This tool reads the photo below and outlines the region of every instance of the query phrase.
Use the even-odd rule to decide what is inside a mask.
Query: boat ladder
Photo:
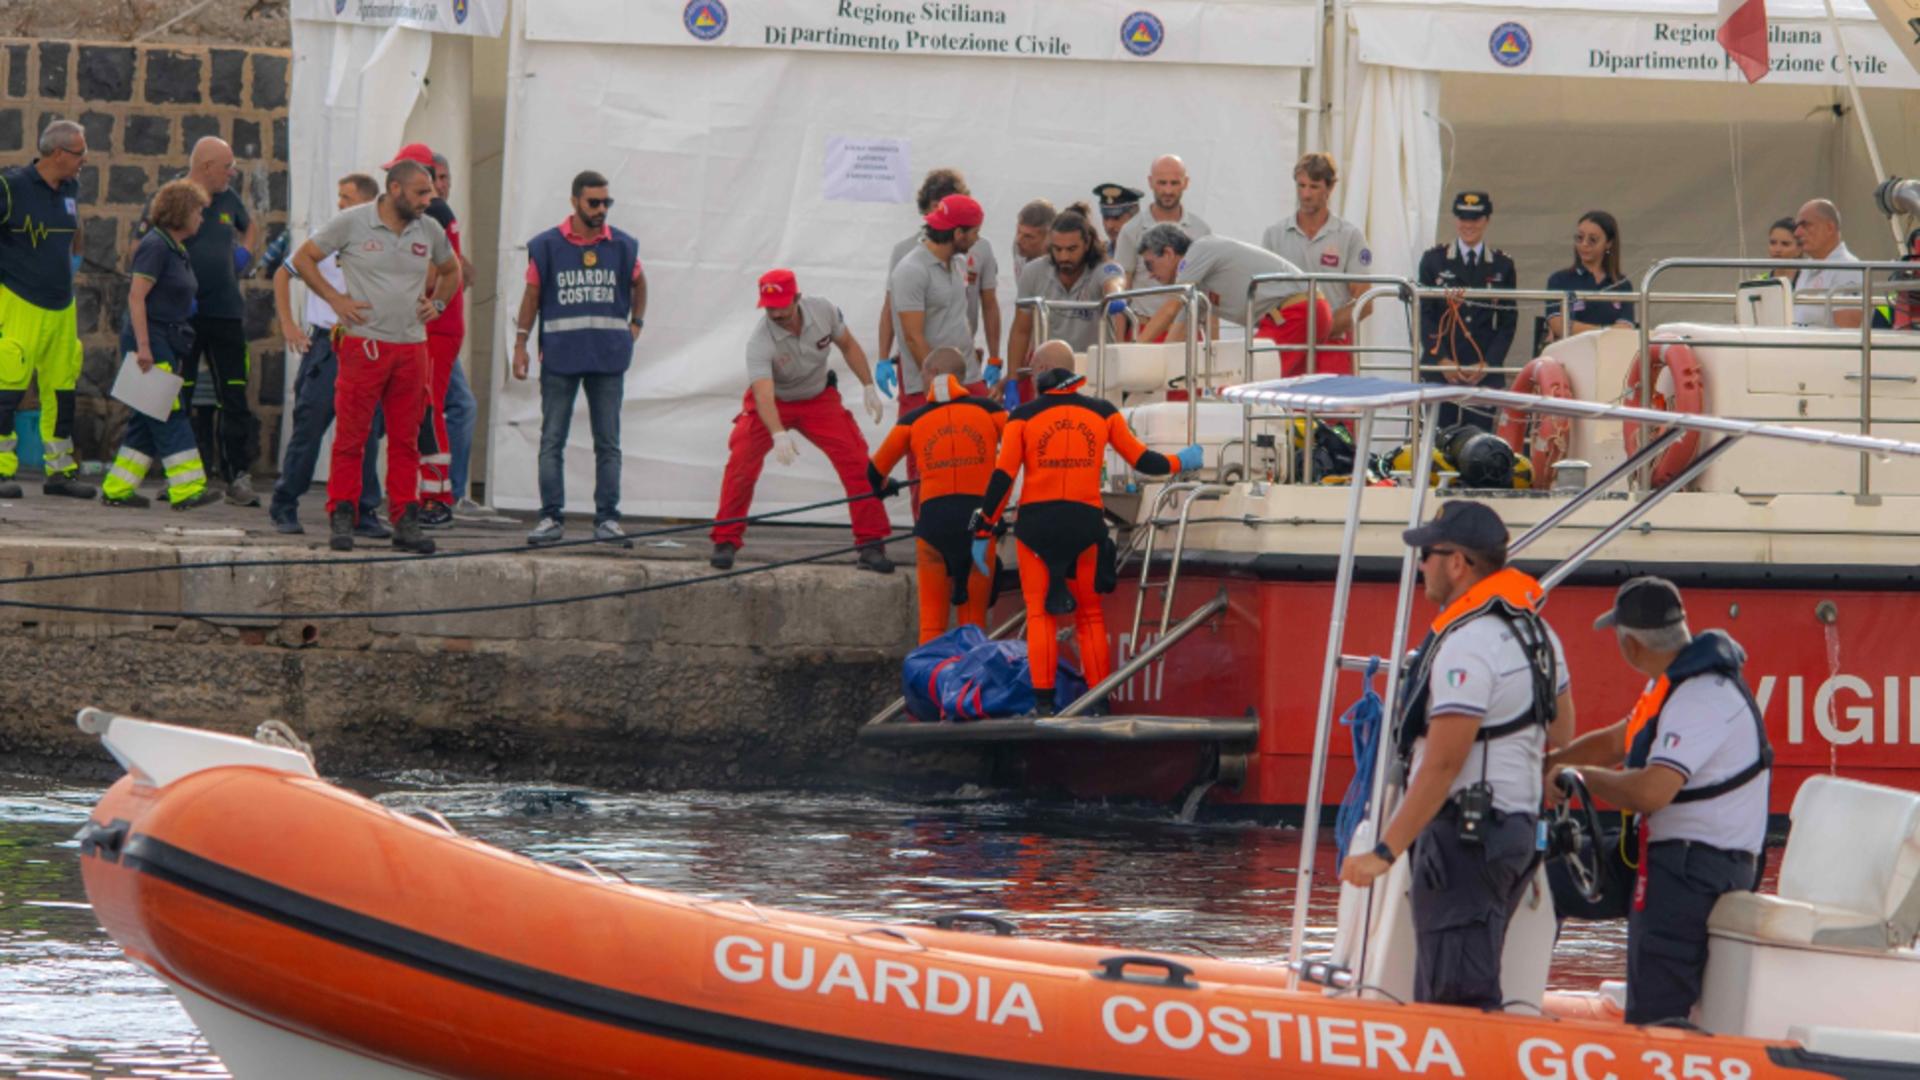
[[[1129,553],[1137,547],[1140,553],[1140,567],[1133,616],[1127,641],[1130,652],[1142,649],[1148,595],[1158,589],[1162,594],[1159,619],[1150,632],[1155,638],[1164,635],[1172,624],[1172,609],[1191,516],[1196,503],[1215,500],[1230,490],[1228,486],[1194,481],[1170,483],[1157,493],[1147,515],[1136,535],[1143,538],[1136,544],[1129,544]],[[1156,582],[1153,577],[1155,553],[1160,530],[1169,525],[1174,527],[1173,543],[1164,581]],[[1161,516],[1172,505],[1177,507],[1176,516],[1170,520]]]

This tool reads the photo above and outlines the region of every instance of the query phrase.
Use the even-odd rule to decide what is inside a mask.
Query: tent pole
[[[1345,165],[1349,158],[1345,123],[1346,103],[1345,91],[1347,58],[1346,21],[1346,0],[1330,0],[1329,8],[1331,15],[1329,82],[1327,89],[1328,113],[1328,128],[1326,144],[1338,162]]]
[[[1875,185],[1885,180],[1888,175],[1884,169],[1868,115],[1865,109],[1848,52],[1843,39],[1834,0],[1825,0],[1828,21],[1841,64],[1852,105],[1866,145]],[[1904,240],[1898,222],[1889,216],[1888,222],[1896,247]]]
[[[1326,119],[1323,112],[1325,61],[1327,53],[1327,0],[1315,0],[1316,10],[1315,25],[1320,28],[1322,46],[1318,51],[1315,63],[1305,73],[1305,123],[1298,128],[1302,152],[1320,151],[1326,145],[1325,134]]]

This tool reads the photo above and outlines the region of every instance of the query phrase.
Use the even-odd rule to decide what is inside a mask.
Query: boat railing
[[[1035,312],[1037,341],[1050,339],[1050,313],[1054,310],[1104,309],[1115,300],[1126,301],[1157,297],[1173,297],[1182,305],[1185,330],[1184,383],[1188,388],[1187,443],[1197,440],[1199,386],[1211,383],[1214,374],[1212,334],[1205,332],[1211,321],[1212,303],[1208,295],[1190,284],[1162,285],[1125,290],[1105,296],[1100,301],[1062,301],[1027,298],[1016,301],[1016,309],[1026,308]],[[1096,322],[1095,358],[1092,362],[1095,397],[1106,397],[1106,346],[1112,344],[1110,319],[1098,318]]]

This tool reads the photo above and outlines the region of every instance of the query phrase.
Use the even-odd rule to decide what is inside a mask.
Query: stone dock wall
[[[844,566],[801,566],[623,598],[471,615],[322,621],[288,614],[255,619],[85,616],[0,607],[0,748],[8,768],[98,780],[119,774],[96,740],[78,732],[72,717],[82,705],[248,735],[264,719],[283,719],[311,743],[325,775],[351,777],[425,768],[488,778],[552,780],[618,788],[829,786],[933,790],[985,777],[986,760],[970,752],[905,755],[856,747],[858,726],[897,693],[900,659],[914,636],[910,577],[876,578]],[[710,573],[703,564],[580,554],[195,571],[0,588],[0,599],[158,611],[253,612],[416,610],[480,603],[514,603],[616,590]],[[194,547],[52,540],[0,545],[0,578],[184,562],[312,556],[307,549]]]

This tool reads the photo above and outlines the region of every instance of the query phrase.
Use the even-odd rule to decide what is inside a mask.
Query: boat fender
[[[1572,418],[1502,409],[1495,431],[1517,455],[1527,456],[1533,478],[1550,477],[1552,467],[1568,456],[1571,448]],[[1576,397],[1566,367],[1555,357],[1541,356],[1528,362],[1515,379],[1511,392],[1553,398],[1572,399]]]
[[[1641,386],[1641,357],[1637,354],[1628,369],[1624,399],[1627,404],[1655,409],[1696,414],[1705,412],[1705,380],[1703,368],[1690,346],[1678,340],[1652,342],[1649,369],[1653,385],[1650,391],[1644,393]],[[1656,486],[1665,485],[1680,475],[1697,455],[1701,437],[1699,431],[1689,431],[1670,445],[1655,462],[1652,479]],[[1641,421],[1624,421],[1625,449],[1630,456],[1659,432],[1644,430]],[[1671,398],[1663,392],[1671,387]]]

